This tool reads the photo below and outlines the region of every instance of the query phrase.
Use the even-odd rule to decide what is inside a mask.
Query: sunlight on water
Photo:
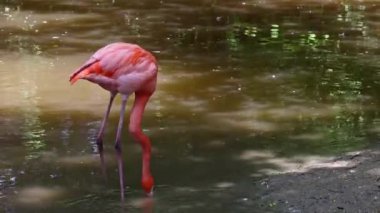
[[[95,85],[82,80],[74,85],[70,85],[69,80],[70,74],[86,60],[91,54],[64,55],[57,58],[12,53],[2,58],[3,62],[0,65],[0,70],[5,71],[0,80],[0,89],[4,92],[3,96],[5,101],[0,104],[0,109],[13,111],[17,109],[25,111],[24,113],[30,115],[39,114],[40,110],[47,111],[63,111],[67,110],[74,111],[84,111],[100,115],[104,112],[109,96],[108,92]],[[152,101],[156,103],[156,108],[159,108],[160,96],[163,92],[158,90]],[[163,87],[168,78],[165,74],[160,74],[159,80],[163,82],[159,87]],[[118,106],[112,108],[118,110]]]
[[[57,188],[58,187],[52,188],[50,188],[35,186],[31,187],[25,188],[19,192],[18,199],[19,202],[26,205],[42,205],[40,206],[48,205],[51,201],[56,199],[63,194],[63,189]]]
[[[291,158],[286,158],[276,157],[275,153],[267,152],[258,152],[254,150],[247,150],[242,153],[237,157],[241,160],[250,162],[252,164],[267,164],[268,162],[279,166],[276,168],[266,168],[259,170],[265,175],[285,173],[288,172],[294,172],[301,173],[309,171],[316,168],[338,168],[347,167],[349,168],[354,166],[351,162],[342,160],[331,163],[332,157],[328,157],[314,156],[313,155],[307,156],[295,156]],[[251,175],[256,178],[259,173],[255,173]]]

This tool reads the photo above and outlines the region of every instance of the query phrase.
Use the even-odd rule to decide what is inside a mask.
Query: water
[[[255,197],[255,181],[264,175],[293,169],[300,163],[368,147],[378,143],[380,116],[379,112],[380,78],[379,69],[380,7],[376,1],[193,1],[121,1],[117,0],[75,1],[6,0],[0,3],[0,90],[2,98],[0,105],[0,210],[7,212],[115,212],[119,211],[136,212],[250,212],[261,205],[259,198]],[[160,62],[159,86],[146,111],[143,126],[153,143],[152,171],[157,181],[155,199],[146,199],[140,187],[140,149],[125,132],[123,136],[123,155],[126,186],[126,200],[121,204],[116,155],[113,149],[120,99],[116,100],[105,136],[105,164],[102,168],[94,139],[108,100],[108,94],[99,87],[83,81],[71,87],[68,81],[69,74],[80,65],[98,48],[114,41],[137,43],[154,53]]]

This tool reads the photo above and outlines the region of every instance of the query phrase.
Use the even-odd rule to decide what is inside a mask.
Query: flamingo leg
[[[109,115],[112,104],[115,97],[117,93],[115,93],[111,92],[111,94],[108,106],[103,119],[101,125],[99,132],[97,136],[96,142],[98,146],[99,151],[102,151],[103,149],[103,138],[104,132]]]
[[[98,144],[98,146],[100,159],[101,167],[102,173],[105,180],[107,183],[107,174],[106,169],[104,155],[103,150],[101,147],[100,149]]]
[[[124,199],[124,173],[123,168],[124,166],[123,161],[121,148],[120,150],[116,150],[117,155],[118,169],[119,175],[120,191],[121,200],[123,203]]]
[[[119,122],[116,135],[115,145],[115,149],[121,152],[121,134],[123,126],[124,120],[124,116],[127,102],[128,98],[128,95],[122,95],[122,103],[120,113]]]
[[[141,125],[143,114],[147,103],[149,99],[151,94],[139,93],[135,92],[135,101],[131,111],[129,127],[129,131],[137,142],[139,142],[142,148],[142,184],[143,188],[147,194],[147,195],[151,196],[153,193],[153,189],[154,181],[150,170],[151,148],[151,143],[149,138],[142,132]]]
[[[128,96],[129,95],[122,95],[122,103],[121,107],[120,114],[119,122],[117,131],[116,136],[115,148],[117,153],[118,166],[119,176],[120,189],[121,197],[121,201],[124,201],[124,181],[123,162],[122,156],[121,139],[121,135],[124,119],[125,110],[127,102]]]

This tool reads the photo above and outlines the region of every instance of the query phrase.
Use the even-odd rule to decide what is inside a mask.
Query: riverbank
[[[261,206],[268,211],[277,212],[376,212],[380,212],[380,147],[378,146],[370,149],[356,152],[348,153],[327,162],[316,163],[305,172],[293,172],[270,176],[257,183],[257,187],[259,190],[258,197],[262,202]],[[306,168],[299,168],[303,170]]]

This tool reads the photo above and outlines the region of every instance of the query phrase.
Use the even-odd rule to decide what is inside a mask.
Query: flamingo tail
[[[72,86],[77,80],[78,80],[89,74],[91,69],[87,69],[89,68],[99,60],[94,60],[88,63],[87,63],[81,67],[70,76],[70,80],[69,80]]]

